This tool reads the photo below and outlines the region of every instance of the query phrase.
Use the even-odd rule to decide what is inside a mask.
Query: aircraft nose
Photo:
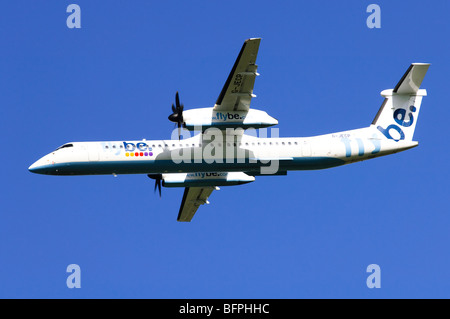
[[[36,163],[38,162],[33,163],[33,164],[29,166],[28,170],[31,172],[35,172],[37,166]]]
[[[40,165],[39,160],[35,162],[30,166],[29,166],[28,170],[33,173],[40,173],[42,169],[42,165]]]
[[[46,156],[43,157],[35,162],[30,166],[29,166],[28,170],[33,173],[44,174],[46,173],[47,169],[48,162]]]

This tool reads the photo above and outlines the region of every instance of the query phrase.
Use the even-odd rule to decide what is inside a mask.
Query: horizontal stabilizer
[[[416,94],[420,88],[420,86],[430,65],[429,63],[414,63],[410,65],[410,66],[396,86],[393,91],[394,93],[401,94]]]

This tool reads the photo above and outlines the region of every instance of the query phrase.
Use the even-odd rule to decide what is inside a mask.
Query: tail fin
[[[401,140],[412,141],[414,132],[416,126],[423,95],[427,96],[426,89],[419,89],[423,79],[428,69],[430,64],[424,63],[413,63],[408,69],[394,89],[381,91],[381,95],[386,98],[372,123],[386,138],[397,141]]]

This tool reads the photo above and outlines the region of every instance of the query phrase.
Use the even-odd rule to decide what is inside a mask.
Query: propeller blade
[[[154,193],[158,188],[159,195],[161,198],[161,190],[162,174],[148,174],[147,176],[150,178],[155,180]]]
[[[161,199],[161,179],[158,180],[154,183],[157,183],[158,186],[159,196]]]
[[[179,140],[181,135],[180,128],[184,122],[183,119],[183,115],[184,105],[180,104],[179,95],[178,91],[176,92],[175,101],[175,106],[173,103],[171,108],[173,113],[169,115],[168,119],[173,122],[177,123],[178,124],[179,132]]]
[[[178,90],[176,93],[176,105],[177,109],[180,107],[179,96]]]

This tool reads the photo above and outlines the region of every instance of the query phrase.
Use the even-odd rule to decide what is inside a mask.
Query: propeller
[[[147,176],[150,178],[155,180],[154,192],[156,192],[157,187],[159,192],[159,197],[161,197],[161,188],[162,174],[148,174]]]
[[[178,91],[177,90],[175,99],[176,105],[172,104],[172,111],[173,113],[167,118],[171,121],[177,123],[179,140],[180,140],[181,132],[181,127],[183,124],[183,117],[182,112],[183,114],[184,105],[180,104]]]

